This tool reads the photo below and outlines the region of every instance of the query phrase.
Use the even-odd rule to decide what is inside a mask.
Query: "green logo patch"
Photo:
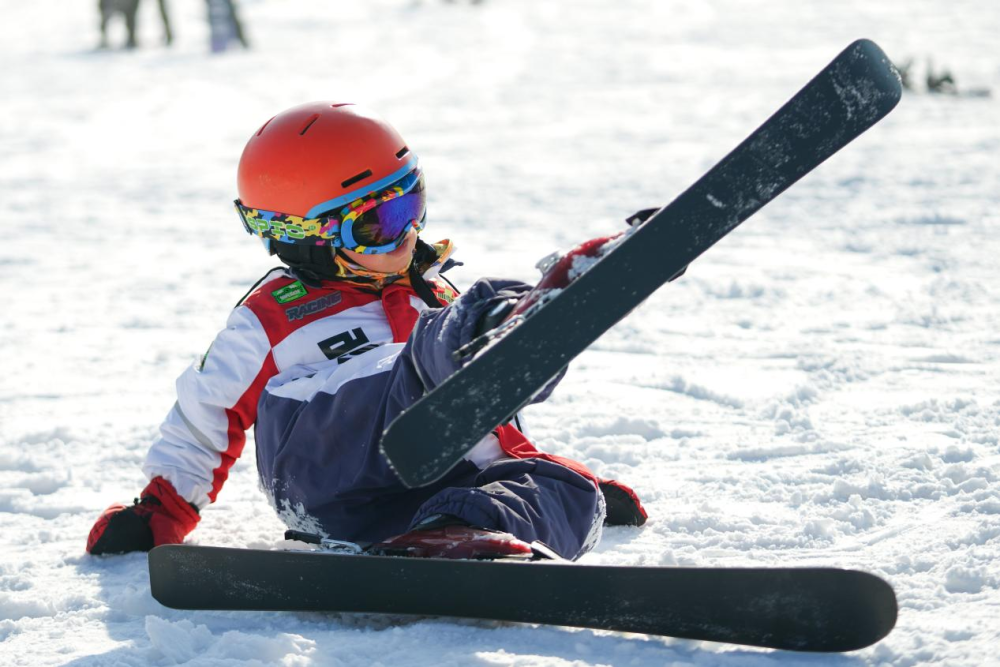
[[[273,291],[272,295],[279,304],[285,304],[294,301],[307,295],[307,291],[300,281],[297,281],[280,289]]]
[[[449,304],[455,301],[458,295],[454,290],[447,286],[442,286],[438,289],[433,290],[435,294],[440,300],[447,304]]]

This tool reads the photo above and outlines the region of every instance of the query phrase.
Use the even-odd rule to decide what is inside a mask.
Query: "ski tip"
[[[869,38],[858,38],[850,44],[847,48],[848,51],[861,49],[878,54],[885,55],[884,52],[879,45]]]
[[[872,606],[870,613],[870,620],[873,631],[873,640],[866,645],[874,644],[888,635],[894,628],[898,619],[898,602],[893,588],[889,582],[872,573],[860,573],[867,577],[876,601]]]
[[[843,54],[849,54],[853,57],[857,57],[874,58],[875,60],[887,62],[891,64],[891,61],[880,46],[872,40],[867,38],[859,38],[854,41],[844,50]]]
[[[391,459],[386,454],[384,450],[381,450],[389,465],[390,469],[407,489],[415,489],[431,485],[443,478],[453,466],[442,472],[430,466],[424,466],[414,470],[410,470],[403,467],[394,465]]]
[[[180,544],[168,544],[153,548],[148,554],[148,567],[151,595],[158,602],[168,608],[186,610],[215,609],[220,601],[211,593],[218,588],[217,583],[220,571],[228,571],[238,564],[239,558],[233,555],[246,551],[236,548]]]
[[[379,451],[390,469],[407,489],[414,489],[432,484],[442,478],[447,471],[439,472],[433,467],[426,465],[415,468],[409,464],[404,454],[398,454],[400,447],[395,445],[395,439],[387,438],[389,432],[387,429],[379,445]],[[389,447],[385,446],[388,441]]]
[[[882,48],[872,40],[867,38],[859,38],[850,44],[841,55],[856,63],[867,70],[867,80],[875,86],[883,100],[884,113],[891,111],[902,97],[902,78],[897,68]]]
[[[424,445],[419,437],[414,435],[409,423],[404,419],[410,411],[408,410],[400,413],[384,431],[379,443],[379,451],[391,470],[408,489],[412,489],[427,486],[440,480],[459,463],[466,449],[462,449],[456,456],[452,450],[442,450],[437,440],[430,440],[430,446]],[[432,458],[427,458],[430,453],[437,454]]]
[[[379,453],[386,462],[389,468],[400,480],[408,488],[414,488],[413,481],[409,476],[405,474],[405,468],[401,471],[396,462],[403,456],[400,443],[397,440],[397,435],[400,429],[399,421],[405,415],[406,411],[404,410],[387,426],[383,432],[379,441]]]
[[[838,586],[838,592],[863,603],[845,606],[837,616],[843,620],[838,624],[842,633],[832,632],[825,638],[827,645],[818,650],[824,652],[843,652],[859,650],[870,646],[884,639],[895,627],[898,617],[898,604],[894,589],[887,581],[872,573],[854,570],[844,570]]]
[[[161,604],[167,607],[177,609],[182,608],[177,600],[171,594],[172,588],[170,584],[171,578],[175,573],[176,566],[171,556],[183,545],[163,545],[154,548],[149,552],[147,558],[150,583],[150,591],[153,598]]]

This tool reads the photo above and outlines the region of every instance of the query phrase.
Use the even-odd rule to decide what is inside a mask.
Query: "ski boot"
[[[471,526],[457,517],[446,515],[434,515],[424,520],[410,531],[375,544],[367,548],[367,553],[375,555],[435,558],[488,560],[499,559],[531,560],[537,556],[531,545],[506,532]]]

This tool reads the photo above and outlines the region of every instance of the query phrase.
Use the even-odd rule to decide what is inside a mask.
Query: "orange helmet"
[[[261,237],[270,254],[277,254],[287,265],[323,278],[337,275],[331,247],[345,247],[367,254],[389,252],[404,241],[407,228],[422,229],[426,212],[422,178],[417,159],[395,129],[374,113],[350,103],[313,102],[286,110],[265,123],[247,142],[239,162],[237,178],[239,197],[235,204],[246,231]]]
[[[379,116],[361,107],[348,103],[313,102],[301,105],[278,114],[262,126],[248,141],[240,159],[237,176],[239,197],[244,206],[305,218],[315,218],[337,207],[388,185],[415,169],[417,160],[397,131]]]

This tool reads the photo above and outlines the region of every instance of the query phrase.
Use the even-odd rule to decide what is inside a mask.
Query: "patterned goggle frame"
[[[411,229],[422,230],[426,219],[426,197],[422,170],[415,169],[387,187],[359,197],[340,207],[314,218],[305,218],[278,212],[245,207],[240,200],[235,200],[235,206],[246,231],[267,241],[305,245],[316,245],[347,249],[362,254],[381,254],[393,251],[405,242],[407,232]]]

